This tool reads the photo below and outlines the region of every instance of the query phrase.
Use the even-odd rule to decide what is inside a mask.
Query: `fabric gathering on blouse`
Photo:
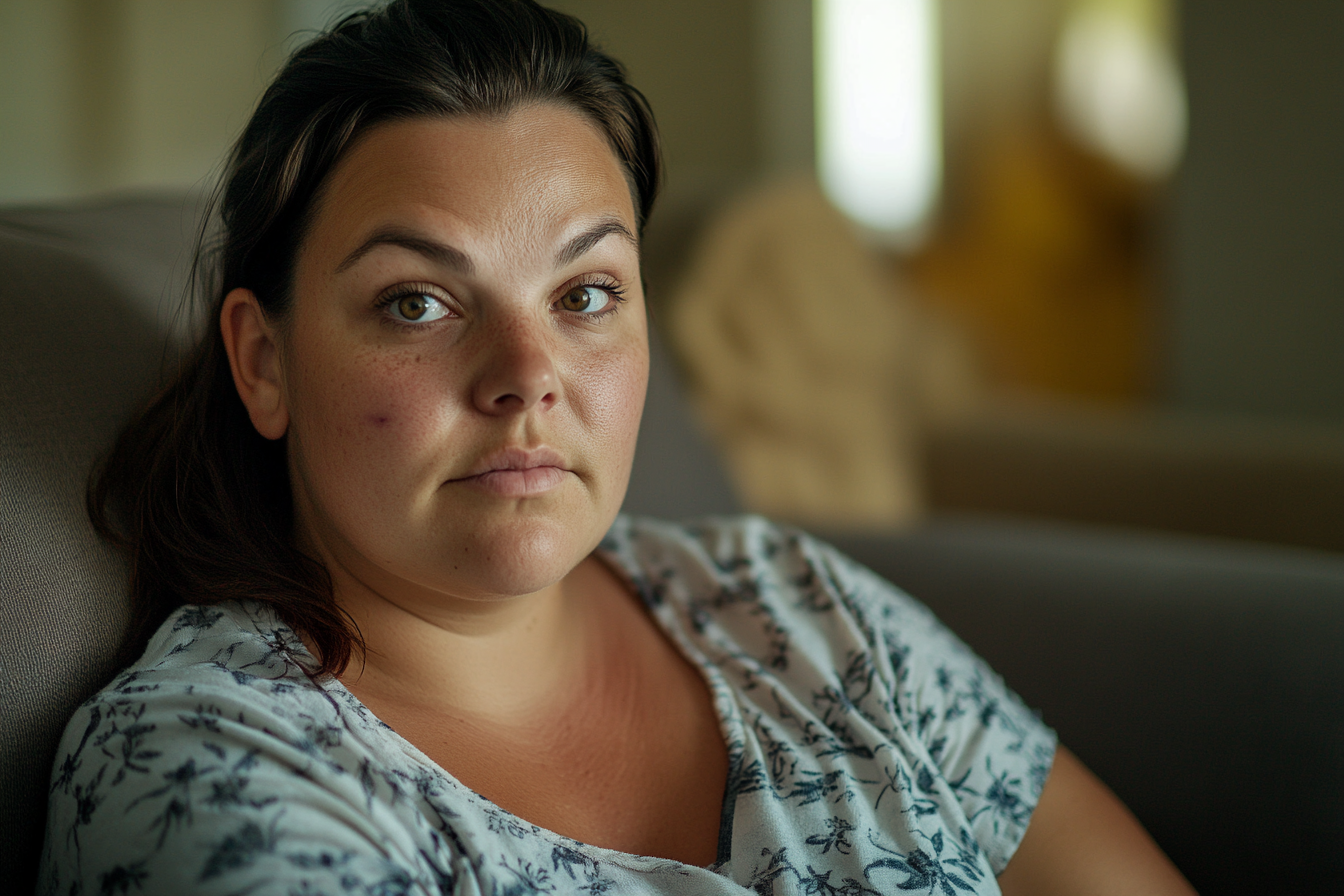
[[[757,517],[714,519],[683,525],[619,516],[598,553],[628,583],[666,635],[707,678],[731,760],[716,864],[704,868],[587,845],[531,824],[468,789],[377,718],[334,678],[314,682],[302,670],[314,662],[296,635],[262,603],[193,604],[176,610],[153,637],[144,656],[83,705],[67,726],[54,769],[39,893],[57,896],[134,893],[303,894],[760,894],[999,893],[996,880],[1021,840],[1053,759],[1055,735],[922,605],[827,545]]]

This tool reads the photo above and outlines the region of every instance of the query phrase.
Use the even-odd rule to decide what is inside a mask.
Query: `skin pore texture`
[[[240,288],[227,295],[220,318],[235,383],[257,431],[286,441],[300,542],[331,571],[336,599],[358,626],[368,646],[340,680],[381,719],[465,785],[528,821],[589,844],[705,865],[714,862],[728,762],[707,684],[650,619],[623,581],[591,554],[619,510],[632,462],[648,371],[648,344],[634,209],[624,172],[601,132],[568,106],[538,103],[495,117],[420,118],[377,125],[348,150],[325,182],[297,260],[291,309],[280,319],[268,319],[252,293]],[[1119,801],[1062,748],[1023,843],[999,880],[1004,893],[1191,893],[1188,886]]]

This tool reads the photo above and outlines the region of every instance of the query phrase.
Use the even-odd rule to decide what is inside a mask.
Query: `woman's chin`
[[[578,523],[546,516],[530,517],[523,515],[505,519],[484,520],[446,545],[431,574],[434,590],[484,599],[525,595],[541,591],[561,580],[591,553],[610,526],[611,519],[594,519]]]

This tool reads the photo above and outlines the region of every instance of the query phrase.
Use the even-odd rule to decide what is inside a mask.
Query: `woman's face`
[[[634,209],[623,170],[602,134],[581,115],[563,106],[523,106],[502,117],[423,118],[379,125],[360,139],[328,177],[296,264],[293,307],[277,338],[297,520],[304,542],[382,595],[404,588],[474,598],[531,593],[558,581],[594,548],[619,510],[628,480],[647,381],[648,348]]]

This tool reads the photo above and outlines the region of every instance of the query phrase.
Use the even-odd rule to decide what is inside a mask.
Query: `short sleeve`
[[[223,893],[276,894],[345,893],[424,894],[441,891],[430,883],[437,876],[398,840],[399,820],[380,817],[381,805],[369,799],[358,769],[344,769],[321,750],[319,740],[343,737],[339,728],[298,712],[290,719],[270,711],[246,688],[160,682],[132,673],[84,705],[68,725],[54,772],[39,891],[44,894],[93,893]],[[451,869],[443,869],[438,881],[452,877]]]
[[[989,666],[952,633],[926,607],[880,577],[826,546],[818,546],[823,562],[877,652],[889,662],[897,723],[927,751],[956,797],[996,875],[1004,869],[1022,839],[1052,763],[1056,745],[1055,733],[1035,715]]]

